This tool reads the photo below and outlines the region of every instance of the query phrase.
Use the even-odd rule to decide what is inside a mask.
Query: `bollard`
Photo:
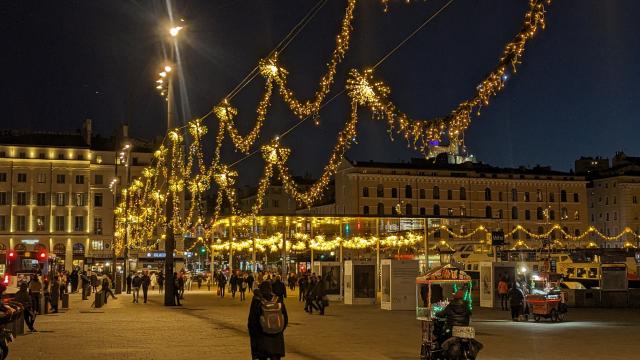
[[[62,308],[67,309],[69,308],[69,295],[68,293],[64,293],[62,299]]]
[[[99,291],[95,293],[94,307],[97,308],[101,308],[103,305],[103,300],[102,291]]]
[[[18,325],[17,333],[14,335],[24,335],[24,324],[25,326],[24,317],[24,311],[22,311],[18,317],[18,318],[16,321]]]

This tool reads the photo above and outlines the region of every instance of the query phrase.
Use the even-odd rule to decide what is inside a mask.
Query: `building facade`
[[[125,126],[120,137],[107,139],[91,135],[91,122],[87,119],[80,134],[25,133],[11,131],[0,134],[0,249],[5,257],[8,251],[14,251],[23,269],[27,268],[30,261],[35,260],[35,256],[43,251],[61,268],[71,270],[73,266],[81,267],[98,263],[107,264],[113,257],[114,203],[117,203],[117,192],[110,189],[111,180],[118,179],[116,187],[126,186],[130,179],[140,175],[143,168],[150,163],[153,153],[146,143],[128,137]],[[119,155],[123,143],[131,144],[127,151],[129,163],[123,163]]]
[[[620,234],[626,227],[640,233],[640,206],[638,202],[640,198],[640,157],[631,157],[621,152],[617,152],[609,165],[609,160],[601,162],[597,169],[581,166],[579,164],[592,162],[595,166],[601,158],[582,157],[576,161],[576,170],[585,174],[590,180],[588,187],[589,207],[589,223],[606,236],[614,236]],[[614,247],[619,248],[628,245],[639,246],[639,238],[634,238],[632,234],[626,234],[620,238],[601,241],[599,245],[603,247]]]
[[[463,229],[451,229],[457,232],[462,232],[479,225],[489,226],[493,230],[503,229],[506,233],[519,225],[536,234],[547,232],[553,224],[559,224],[568,234],[580,235],[588,228],[587,209],[587,182],[583,177],[539,167],[531,169],[522,168],[514,169],[498,168],[476,163],[451,164],[433,159],[414,159],[408,163],[388,163],[343,161],[335,179],[335,211],[337,215],[387,215],[426,216],[438,218],[468,218]]]

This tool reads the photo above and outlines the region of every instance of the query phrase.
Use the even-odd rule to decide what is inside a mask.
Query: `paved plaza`
[[[246,326],[250,296],[243,304],[237,299],[215,297],[215,292],[194,291],[186,293],[183,307],[170,308],[162,306],[162,297],[157,293],[151,296],[148,304],[132,304],[130,295],[123,294],[100,309],[91,309],[88,301],[81,302],[77,294],[71,295],[71,308],[63,313],[39,316],[35,326],[40,332],[19,337],[11,344],[10,359],[219,359],[250,359],[249,344]],[[485,346],[479,359],[637,359],[640,324],[640,310],[584,309],[571,309],[566,323],[514,323],[508,320],[509,314],[505,312],[475,309],[473,324],[476,328],[477,337]],[[418,359],[420,328],[412,311],[393,312],[383,311],[373,306],[352,306],[332,303],[325,316],[306,314],[297,299],[290,296],[286,302],[289,313],[289,326],[285,333],[287,359],[368,359]]]

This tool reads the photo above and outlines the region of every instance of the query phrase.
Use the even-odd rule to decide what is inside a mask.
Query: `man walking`
[[[220,272],[218,280],[218,286],[219,292],[221,297],[224,298],[225,290],[225,288],[227,281],[226,277],[223,272]]]
[[[80,277],[80,279],[82,283],[82,300],[87,300],[90,293],[90,279],[85,271],[83,271]]]
[[[29,291],[33,308],[37,314],[41,314],[40,307],[40,298],[42,290],[42,284],[39,280],[38,275],[33,275],[31,280],[29,283]]]
[[[497,288],[501,303],[501,310],[505,311],[508,310],[508,306],[507,302],[509,289],[508,286],[506,279],[502,277],[499,282]]]
[[[135,273],[132,279],[133,299],[133,303],[138,303],[139,297],[139,293],[142,282],[142,280],[138,273]]]
[[[150,285],[151,281],[150,277],[148,276],[147,272],[144,272],[142,278],[142,286],[144,303],[147,303],[147,299],[148,289]]]
[[[132,277],[131,273],[129,273],[126,278],[126,293],[129,294],[131,293]]]
[[[174,273],[174,277],[173,275],[174,281],[174,293],[175,301],[177,306],[181,306],[180,299],[181,298],[180,293],[180,280],[177,273]]]

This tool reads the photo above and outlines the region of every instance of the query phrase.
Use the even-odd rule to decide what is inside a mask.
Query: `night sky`
[[[466,135],[466,144],[480,161],[498,166],[547,165],[568,171],[580,155],[610,155],[619,150],[640,156],[638,109],[640,94],[640,20],[640,0],[556,0],[547,10],[547,28],[528,44],[522,66],[506,87],[474,121]],[[17,0],[0,4],[0,25],[5,50],[0,58],[2,73],[0,127],[73,132],[86,117],[93,118],[95,131],[111,135],[121,122],[129,123],[132,135],[149,139],[165,132],[165,105],[153,86],[163,59],[167,14],[165,1],[62,0],[54,1]],[[416,118],[430,118],[448,114],[460,101],[471,96],[477,84],[496,64],[505,44],[520,28],[527,0],[458,0],[378,68],[376,75],[392,87],[391,97],[401,110]],[[316,3],[312,0],[206,0],[173,2],[175,16],[184,18],[187,26],[180,44],[186,94],[180,121],[207,113],[255,66]],[[361,0],[356,9],[351,49],[341,67],[331,96],[344,88],[347,70],[371,66],[447,1],[431,0],[408,5],[396,0],[387,14],[378,0]],[[330,0],[279,58],[289,72],[290,85],[302,99],[312,95],[333,48],[346,0]],[[343,94],[321,112],[320,128],[309,121],[281,140],[294,150],[289,162],[297,173],[317,174],[325,163],[340,128],[347,118],[348,100]],[[420,156],[399,139],[392,143],[386,132],[386,124],[363,111],[359,120],[357,143],[346,155],[356,160],[399,161]],[[240,109],[239,126],[245,131],[255,119],[255,108],[265,81],[259,76],[231,102]],[[260,142],[266,141],[297,122],[276,95]],[[241,183],[251,183],[262,169],[262,159],[255,157],[240,163]],[[225,147],[225,159],[232,162],[242,156]],[[209,117],[210,137],[216,120]]]

